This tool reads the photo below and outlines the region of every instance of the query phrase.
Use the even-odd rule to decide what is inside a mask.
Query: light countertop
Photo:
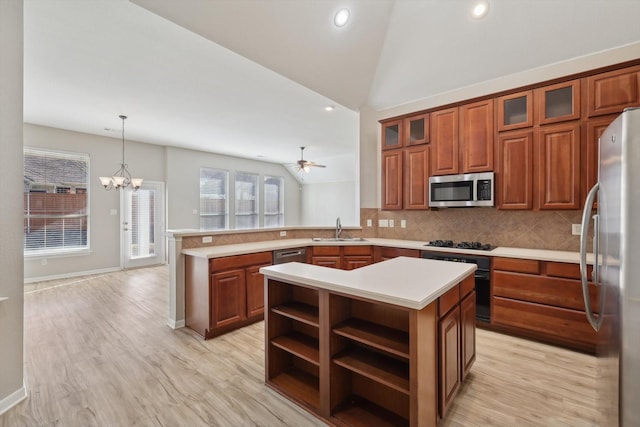
[[[491,251],[472,250],[453,248],[444,248],[425,246],[426,241],[418,241],[376,238],[368,238],[364,241],[330,241],[326,240],[316,241],[310,238],[303,239],[286,239],[224,245],[187,249],[182,250],[183,254],[197,257],[214,258],[258,252],[301,247],[318,246],[355,245],[364,246],[371,245],[376,246],[401,248],[435,252],[479,255],[483,256],[515,258],[572,263],[579,263],[579,252],[504,247],[498,247]],[[593,258],[590,253],[587,258],[588,263],[592,263]]]
[[[400,257],[348,271],[295,262],[260,268],[260,272],[267,277],[291,283],[306,285],[327,290],[418,310],[425,307],[476,270],[476,264],[455,263],[417,258]]]

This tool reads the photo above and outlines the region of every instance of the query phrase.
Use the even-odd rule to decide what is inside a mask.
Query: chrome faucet
[[[340,217],[337,217],[336,224],[336,229],[335,236],[336,240],[339,239],[340,235],[342,231],[341,220],[340,222]]]

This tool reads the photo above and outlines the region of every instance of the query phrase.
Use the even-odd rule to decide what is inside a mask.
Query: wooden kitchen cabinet
[[[185,316],[186,326],[208,339],[263,319],[264,281],[263,275],[259,273],[259,268],[272,264],[272,252],[259,252],[250,254],[209,259],[185,255]]]
[[[242,321],[246,318],[245,288],[245,273],[244,269],[237,269],[218,273],[212,274],[211,281],[211,300],[210,305],[212,306],[210,323],[212,329],[220,328],[235,323]]]
[[[369,245],[347,245],[343,246],[316,246],[311,248],[312,255],[311,259],[311,263],[315,265],[347,270],[355,269],[373,263],[373,248]]]
[[[382,123],[382,149],[384,150],[400,148],[403,146],[404,134],[404,129],[403,122],[400,118],[399,120],[394,120]]]
[[[388,247],[384,247],[376,246],[373,248],[374,252],[374,262],[379,262],[401,256],[407,257],[418,258],[420,257],[420,251],[416,249],[411,249]]]
[[[486,100],[464,105],[460,107],[460,135],[459,148],[462,154],[462,173],[472,173],[493,171],[494,151],[494,118],[493,109],[494,103],[492,99]]]
[[[418,146],[405,149],[404,160],[403,205],[404,209],[413,210],[421,209],[425,210],[429,208],[429,187],[428,182],[430,161],[429,156],[430,150],[429,146]]]
[[[461,384],[466,377],[475,359],[475,278],[471,276],[441,296],[438,301],[439,325],[439,332],[438,336],[440,352],[439,357],[439,405],[438,409],[441,419],[445,416],[451,403],[455,397]]]
[[[429,143],[430,139],[430,132],[429,113],[420,114],[403,119],[404,129],[403,137],[404,137],[404,147]]]
[[[492,324],[511,333],[587,352],[594,353],[596,346],[596,335],[586,319],[578,264],[503,258],[496,257],[493,261],[492,280]],[[594,285],[590,283],[589,288],[593,308],[598,308],[598,291]]]
[[[403,164],[404,154],[403,150],[393,150],[389,151],[383,151],[382,156],[382,210],[401,210],[403,207]]]
[[[537,209],[579,209],[581,204],[580,181],[580,122],[570,122],[561,124],[542,126],[537,130],[537,138],[536,145],[538,150],[537,161],[538,172],[536,185],[537,193]]]
[[[640,106],[640,66],[635,66],[598,74],[586,78],[587,91],[586,104],[586,110],[589,117],[612,114],[620,114],[625,107]]]
[[[602,134],[610,124],[618,115],[616,114],[606,116],[596,117],[589,119],[584,127],[586,136],[583,140],[583,167],[584,185],[582,191],[582,199],[584,200],[589,191],[595,184],[598,180],[599,144],[599,139]],[[597,206],[597,200],[594,204],[594,210]]]
[[[529,127],[533,127],[533,92],[530,90],[502,96],[497,98],[498,123],[498,131],[505,131]]]
[[[571,80],[573,81],[564,82],[535,89],[534,94],[535,108],[534,106],[535,118],[535,124],[542,125],[580,119],[581,113],[581,107],[580,96],[581,92],[580,85],[580,80]]]
[[[451,108],[449,109],[436,111],[431,113],[431,134],[432,154],[430,175],[439,175],[456,174],[460,172],[459,161],[459,135],[458,108]]]
[[[497,205],[498,209],[524,210],[533,209],[533,133],[530,129],[499,133],[498,149],[497,194]]]

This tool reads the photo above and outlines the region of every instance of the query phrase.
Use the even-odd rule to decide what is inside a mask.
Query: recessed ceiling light
[[[489,5],[488,1],[482,0],[481,0],[474,3],[472,11],[472,16],[477,19],[480,19],[486,16],[489,10]]]
[[[350,13],[348,9],[344,8],[338,11],[335,15],[334,20],[334,24],[338,27],[342,27],[348,23],[350,17]]]
[[[335,107],[333,105],[329,105],[325,107],[325,110],[328,111],[333,111]]]

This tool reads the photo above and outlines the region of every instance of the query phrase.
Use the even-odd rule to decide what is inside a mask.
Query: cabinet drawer
[[[586,344],[595,346],[596,340],[596,334],[589,324],[583,311],[573,310],[502,298],[494,296],[492,321],[496,324],[518,328],[558,339],[559,338],[568,342]]]
[[[441,296],[438,301],[438,311],[439,317],[442,317],[454,307],[460,300],[460,286],[456,285],[451,289]]]
[[[580,265],[578,264],[569,263],[547,262],[545,266],[546,275],[550,276],[567,278],[581,280],[580,269]],[[592,266],[587,266],[587,270],[588,278],[591,278]]]
[[[314,246],[312,250],[314,256],[320,255],[321,256],[340,256],[341,254],[341,250],[340,246]]]
[[[413,249],[396,248],[386,247],[380,247],[379,250],[381,259],[388,259],[398,257],[400,256],[418,258],[420,255],[419,250]]]
[[[575,280],[522,274],[497,271],[494,274],[492,283],[494,295],[504,297],[554,306],[578,310],[584,310],[585,308],[582,293],[581,283]],[[594,285],[590,284],[590,294],[593,308],[596,309],[598,305],[597,293]]]
[[[493,266],[494,270],[501,270],[518,272],[525,273],[540,274],[540,261],[532,260],[509,258],[499,258],[495,257],[493,261]]]
[[[343,252],[344,256],[358,255],[363,256],[371,256],[372,254],[372,247],[370,246],[344,246],[343,248]]]
[[[467,277],[464,281],[460,283],[460,299],[462,299],[466,297],[469,293],[475,289],[475,279],[474,275],[470,275],[472,276]]]
[[[210,260],[210,268],[212,272],[245,267],[253,265],[270,264],[272,263],[272,252],[260,252],[243,255],[233,256],[218,258],[214,258]]]

